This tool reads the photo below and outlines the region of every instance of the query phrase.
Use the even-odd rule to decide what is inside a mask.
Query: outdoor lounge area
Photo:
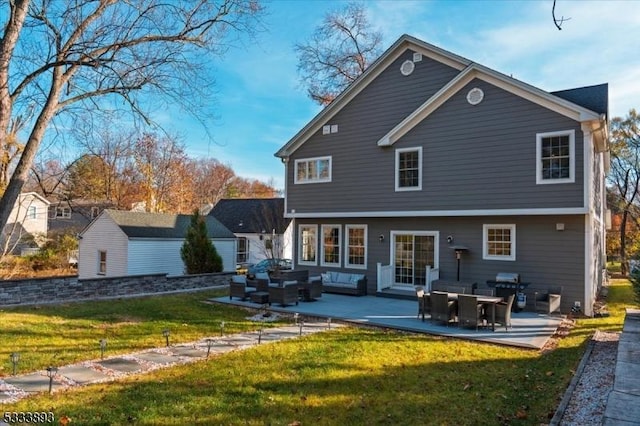
[[[301,302],[296,305],[279,306],[279,305],[266,306],[246,300],[231,299],[227,296],[217,298],[210,301],[258,309],[267,309],[274,312],[297,313],[302,316],[318,317],[364,325],[386,327],[406,331],[451,337],[533,349],[541,349],[553,334],[562,320],[561,316],[524,311],[511,314],[511,327],[507,332],[503,326],[493,331],[489,328],[474,329],[453,324],[446,325],[431,321],[428,314],[424,322],[418,314],[418,306],[415,300],[408,300],[369,296],[356,297],[348,295],[331,294],[325,293],[321,298],[311,302]]]

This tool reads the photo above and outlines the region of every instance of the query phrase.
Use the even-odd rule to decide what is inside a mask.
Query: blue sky
[[[528,83],[547,91],[553,91],[609,82],[610,116],[625,116],[630,109],[640,107],[640,1],[557,1],[556,15],[571,19],[563,24],[562,32],[556,29],[551,18],[552,0],[524,1],[413,1],[389,0],[365,2],[370,22],[383,33],[383,51],[405,33]],[[180,114],[156,118],[166,129],[179,131],[191,157],[212,157],[230,165],[239,176],[273,182],[279,189],[284,187],[284,166],[273,154],[322,109],[312,102],[299,84],[294,44],[306,40],[328,11],[341,7],[347,2],[322,0],[273,0],[266,3],[265,30],[257,35],[258,39],[232,49],[211,68],[216,80],[217,98],[211,109],[219,119],[209,125],[214,141],[208,140],[202,127]]]

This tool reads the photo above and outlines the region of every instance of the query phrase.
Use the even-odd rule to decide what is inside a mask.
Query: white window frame
[[[37,207],[32,205],[27,207],[26,218],[30,220],[34,220],[37,219]]]
[[[250,242],[249,238],[243,236],[241,237],[237,237],[238,241],[236,255],[236,263],[244,263],[248,262],[250,253],[249,245],[250,247]],[[244,251],[241,251],[241,241],[244,240]],[[242,261],[241,262],[240,258],[242,254],[244,256],[244,260]]]
[[[298,229],[298,265],[308,265],[310,266],[317,265],[318,255],[318,225],[312,224],[299,224]],[[315,258],[313,261],[305,260],[303,258],[303,238],[302,240],[303,229],[308,229],[313,230],[315,237],[314,246],[314,250]]]
[[[396,149],[395,154],[395,192],[408,191],[417,191],[422,190],[423,162],[422,147],[412,147],[410,148],[402,148]],[[415,152],[416,150],[418,153],[418,185],[410,187],[400,187],[400,168],[400,154],[407,152]]]
[[[295,160],[294,175],[294,184],[303,184],[324,183],[331,182],[332,178],[332,156],[324,156],[322,157],[317,157],[301,159]],[[314,177],[307,176],[303,179],[299,179],[298,175],[298,171],[299,167],[303,164],[307,165],[308,163],[315,162],[316,164],[316,174],[319,170],[319,163],[324,161],[328,161],[328,176],[323,178],[318,175]],[[308,173],[308,167],[307,170]]]
[[[320,242],[321,252],[320,262],[321,266],[334,267],[340,267],[341,258],[342,254],[342,227],[338,224],[322,224],[321,227],[321,238]],[[326,249],[324,237],[324,232],[328,229],[338,229],[338,236],[337,243],[338,251],[337,262],[326,262],[325,259]]]
[[[345,253],[344,262],[345,268],[362,269],[367,269],[367,262],[368,240],[368,225],[348,224],[345,227]],[[349,239],[349,231],[352,229],[364,229],[364,264],[353,264],[349,263],[349,254],[350,250]]]
[[[540,133],[536,134],[536,184],[550,184],[575,183],[575,130],[565,130],[563,131]],[[543,172],[542,161],[542,142],[544,138],[554,137],[558,136],[569,136],[569,178],[543,179],[542,172]]]
[[[511,261],[516,261],[516,224],[483,224],[483,259],[486,260]],[[510,255],[493,255],[489,253],[489,240],[488,242],[489,231],[494,229],[499,230],[509,229],[510,233]]]
[[[105,250],[99,250],[98,253],[97,275],[106,275],[107,271],[107,251]],[[102,259],[102,254],[104,254],[104,262]]]
[[[60,218],[67,219],[71,217],[71,211],[70,207],[62,207],[58,206],[60,207],[56,207],[56,218]]]

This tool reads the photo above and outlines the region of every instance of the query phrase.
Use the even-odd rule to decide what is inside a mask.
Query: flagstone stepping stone
[[[167,364],[179,362],[178,358],[170,354],[166,354],[155,352],[143,352],[145,353],[136,354],[135,357],[142,360],[159,364]]]
[[[173,347],[168,350],[176,356],[198,358],[205,357],[206,353],[202,349],[198,349],[191,347]]]
[[[62,376],[66,377],[80,384],[84,384],[96,382],[111,378],[110,376],[102,372],[96,370],[89,367],[79,366],[75,366],[70,366],[62,367],[58,370],[58,374]]]
[[[28,374],[28,375],[8,377],[3,380],[7,383],[26,392],[39,392],[48,391],[49,389],[50,380],[48,376],[45,376],[38,373]],[[56,381],[54,377],[52,388],[54,390],[61,387],[61,383]]]
[[[139,363],[134,360],[122,358],[112,358],[95,363],[106,368],[120,372],[127,373],[132,373],[147,370],[149,369],[149,367],[145,367]]]

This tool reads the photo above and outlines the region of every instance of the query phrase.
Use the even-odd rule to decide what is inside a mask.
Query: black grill
[[[519,274],[513,273],[498,273],[495,280],[487,280],[486,282],[487,286],[497,289],[495,291],[496,296],[501,297],[506,301],[511,294],[516,295],[517,292],[522,292],[528,287],[529,283],[520,282],[520,278]],[[521,309],[517,307],[517,296],[512,305],[512,311],[516,312],[520,312]]]

